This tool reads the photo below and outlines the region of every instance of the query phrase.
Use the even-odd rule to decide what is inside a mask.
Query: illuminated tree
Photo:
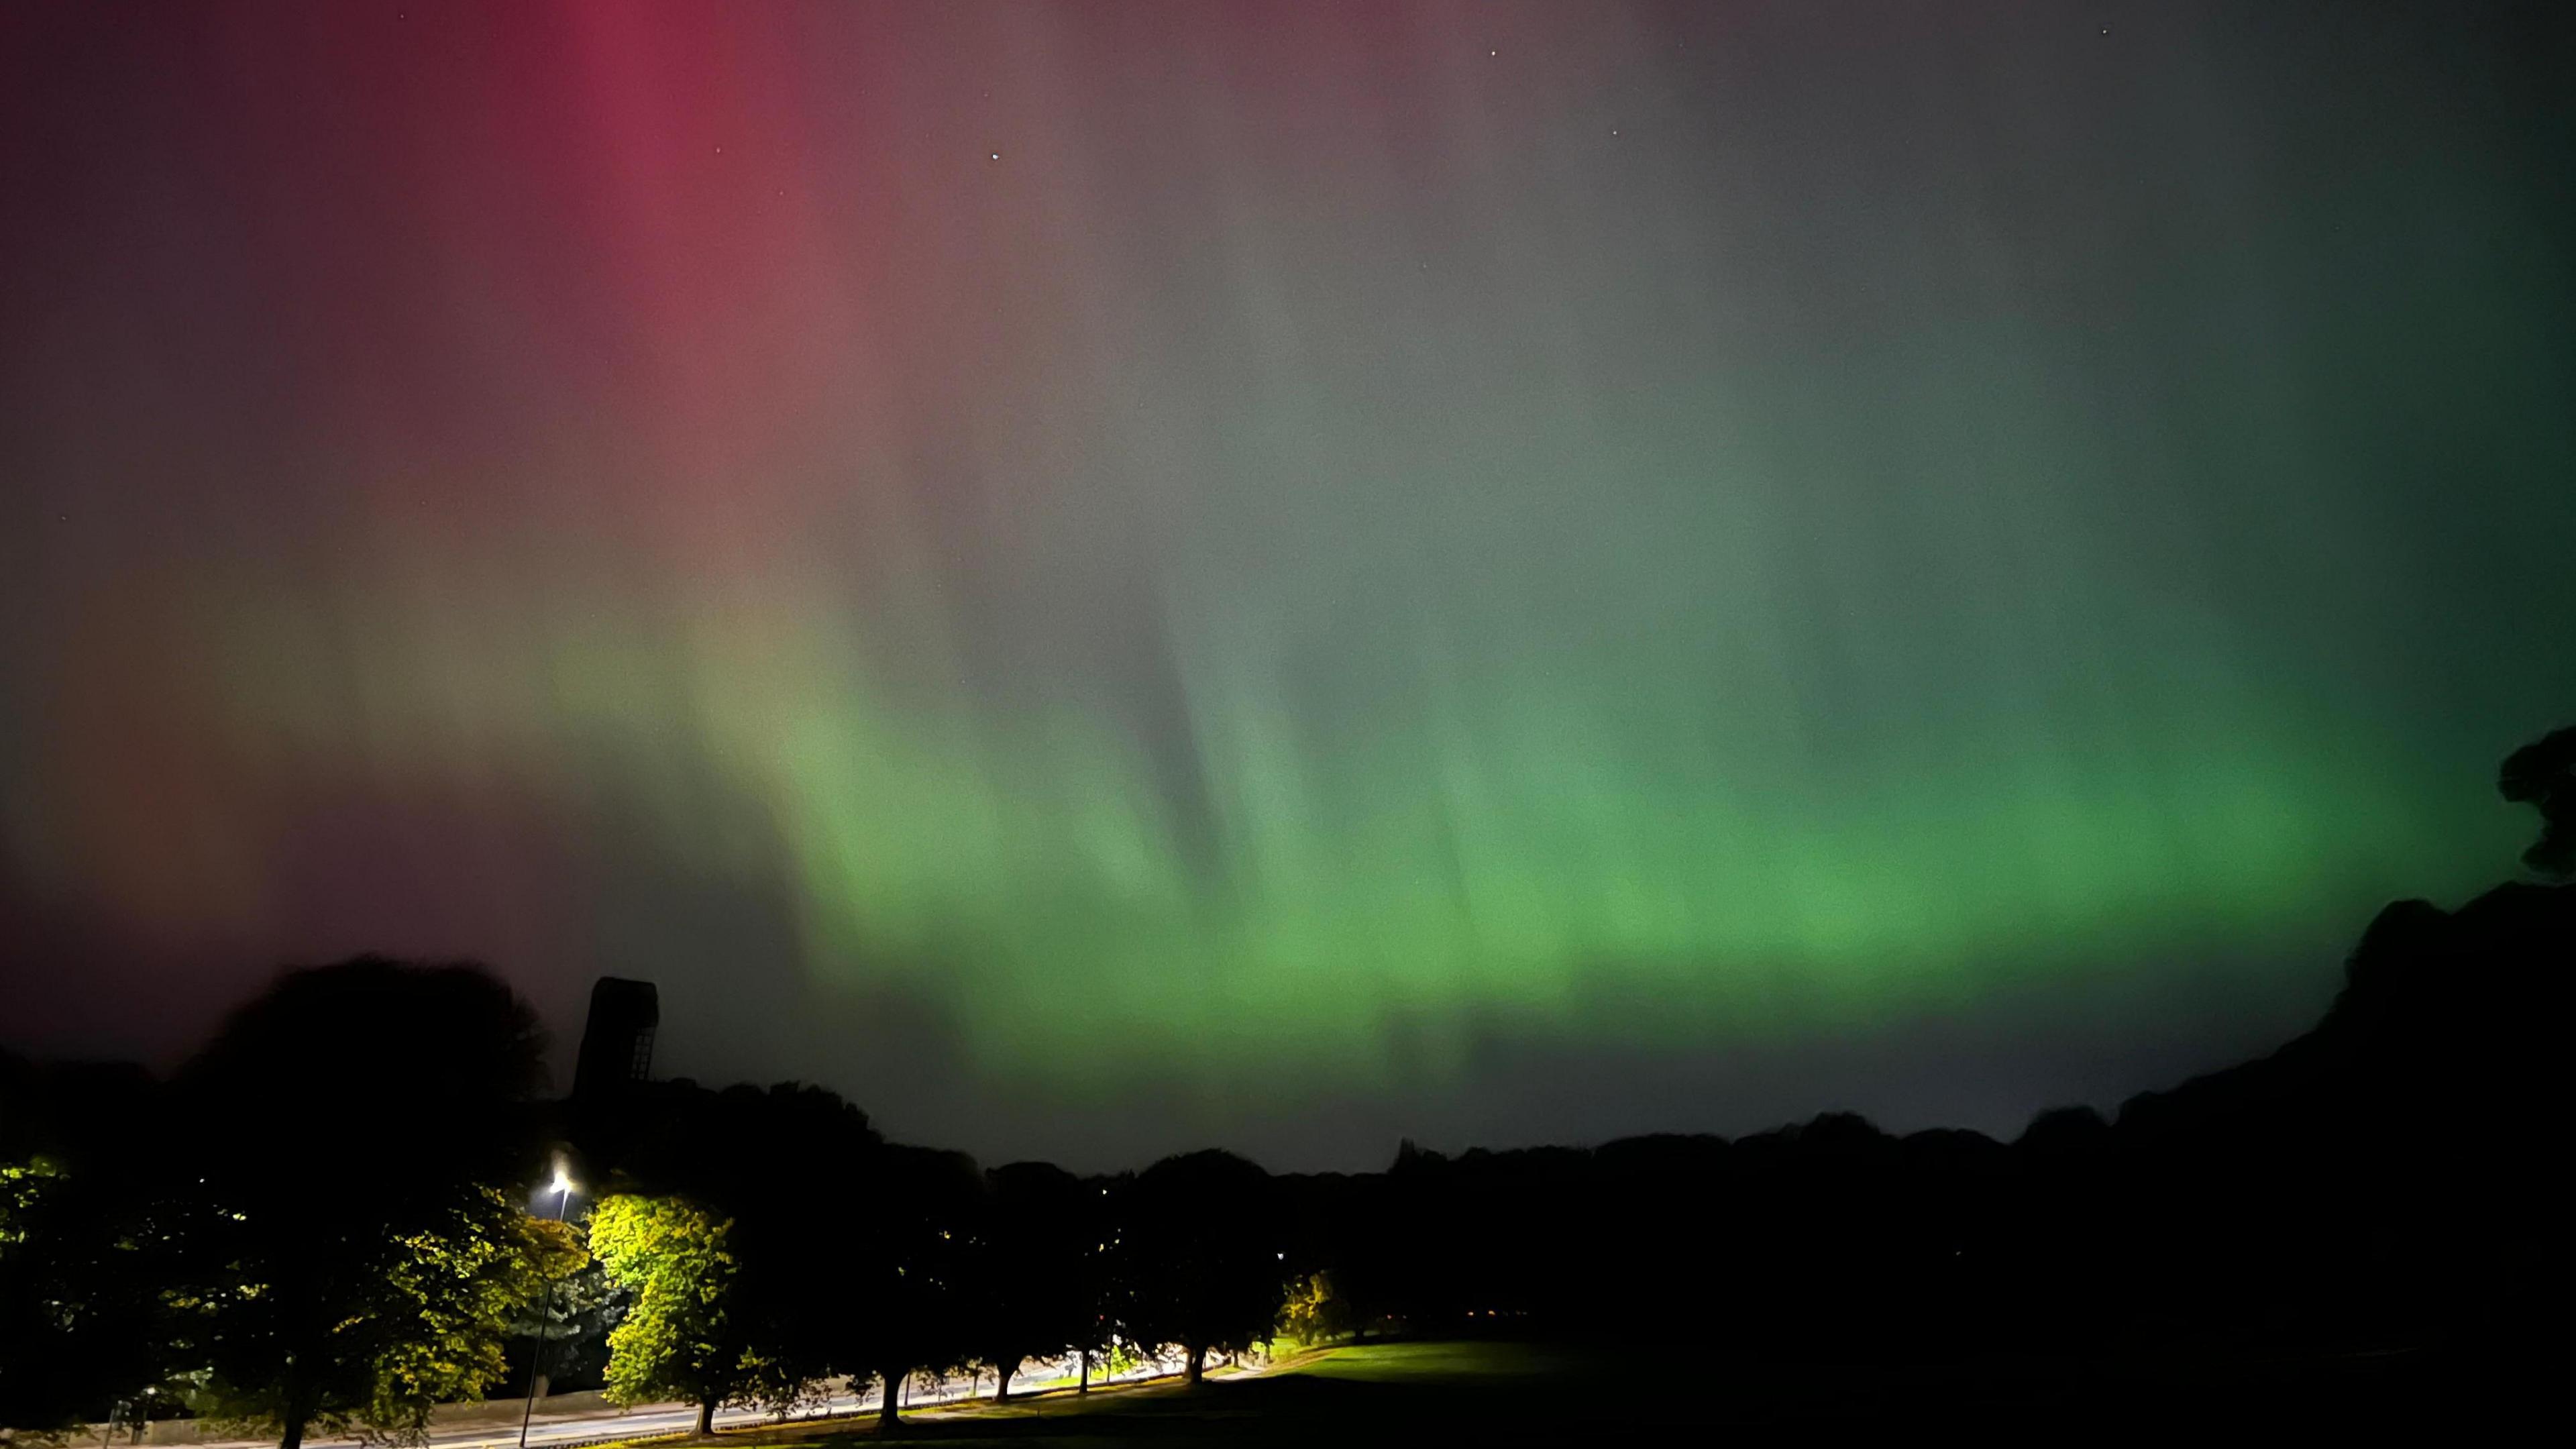
[[[853,1322],[858,1308],[846,1293],[818,1290],[817,1257],[867,1240],[885,1194],[878,1169],[882,1140],[862,1112],[829,1091],[793,1082],[760,1088],[744,1085],[713,1092],[690,1088],[662,1091],[648,1119],[632,1123],[634,1146],[625,1163],[634,1194],[683,1202],[723,1231],[723,1342],[739,1354],[713,1385],[722,1399],[786,1411],[819,1395],[829,1372],[874,1372]],[[793,1189],[784,1191],[775,1173],[742,1170],[745,1164],[794,1163]]]
[[[579,1268],[549,1282],[546,1291],[510,1329],[515,1348],[528,1354],[528,1360],[513,1363],[512,1374],[524,1376],[542,1371],[541,1383],[595,1382],[605,1373],[606,1337],[625,1312],[625,1293],[585,1250]],[[543,1229],[566,1233],[577,1247],[583,1242],[579,1224],[558,1224],[542,1215],[537,1221]]]
[[[1302,1344],[1316,1343],[1347,1331],[1349,1316],[1346,1307],[1336,1295],[1330,1272],[1317,1271],[1298,1278],[1289,1284],[1278,1319],[1278,1331],[1287,1338]]]
[[[716,1406],[751,1394],[762,1381],[760,1358],[746,1342],[734,1310],[739,1265],[728,1244],[732,1224],[683,1199],[619,1193],[600,1202],[588,1219],[588,1247],[613,1281],[632,1295],[626,1314],[609,1336],[605,1395],[622,1406],[675,1398],[698,1406],[697,1432],[710,1433]]]

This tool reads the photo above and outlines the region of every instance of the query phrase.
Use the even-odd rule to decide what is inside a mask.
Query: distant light
[[[559,1194],[569,1195],[575,1185],[563,1165],[559,1163],[555,1169],[551,1190]]]

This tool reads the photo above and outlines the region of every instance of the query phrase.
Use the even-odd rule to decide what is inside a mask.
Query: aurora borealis
[[[486,959],[544,1008],[566,1049],[595,974],[661,983],[666,1066],[716,1080],[801,1076],[849,1091],[892,1130],[978,1150],[1117,1163],[1212,1139],[1286,1165],[1374,1166],[1401,1132],[1458,1144],[1755,1127],[1832,1106],[2003,1130],[2054,1101],[2112,1098],[2271,1044],[2314,1016],[2370,911],[2400,894],[2450,901],[2508,874],[2531,824],[2492,792],[2506,750],[2576,716],[2576,331],[2565,38],[2544,8],[2476,5],[461,6],[411,1],[300,7],[21,7],[0,20],[0,964],[0,1043],[170,1059],[280,963],[376,951]]]

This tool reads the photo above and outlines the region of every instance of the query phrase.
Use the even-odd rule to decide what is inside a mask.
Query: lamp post
[[[536,1343],[532,1350],[523,1417],[517,1449],[525,1449],[533,1413],[539,1369],[547,1343],[552,1316],[553,1285],[550,1280],[546,1285],[543,1311]],[[560,1223],[565,1220],[569,1194],[574,1186],[559,1159],[551,1187],[558,1197],[554,1221]]]

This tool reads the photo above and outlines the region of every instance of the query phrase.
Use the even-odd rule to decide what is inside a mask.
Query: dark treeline
[[[554,1384],[603,1384],[613,1399],[796,1406],[832,1377],[885,1383],[977,1365],[1008,1389],[1022,1363],[1077,1353],[1080,1371],[1176,1349],[1189,1367],[1283,1337],[1491,1334],[1616,1342],[1646,1361],[1683,1343],[1789,1357],[1923,1361],[1994,1353],[2263,1352],[2471,1342],[2533,1332],[2567,1278],[2563,1232],[2545,1205],[2565,1120],[2558,1048],[2576,954],[2576,886],[2519,883],[2447,913],[2419,900],[2386,908],[2348,959],[2346,985],[2319,1026],[2265,1058],[2130,1100],[2109,1118],[2087,1107],[2044,1112],[2012,1143],[1954,1130],[1894,1136],[1842,1114],[1735,1140],[1699,1135],[1450,1157],[1405,1146],[1381,1174],[1278,1176],[1214,1150],[1097,1178],[888,1142],[858,1108],[817,1087],[593,1082],[561,1102],[540,1097],[542,1039],[525,1004],[479,969],[364,960],[287,974],[176,1075],[0,1058],[0,1422],[31,1431],[191,1413],[271,1426],[290,1449],[310,1429],[416,1438],[433,1403],[518,1391],[541,1351]],[[2543,877],[2576,868],[2576,731],[2560,731],[2506,762],[2504,795],[2539,807],[2546,829],[2526,860]]]
[[[1354,1324],[1380,1320],[1443,1333],[1499,1321],[1622,1339],[1643,1332],[1792,1353],[1901,1358],[2189,1338],[2240,1343],[2398,1342],[2528,1317],[2566,1254],[2548,1193],[2565,1119],[2559,1045],[2576,945],[2576,890],[2509,884],[2449,915],[2418,901],[2385,910],[2350,961],[2346,986],[2321,1025],[2267,1058],[2130,1100],[2111,1120],[2087,1107],[2044,1112],[2010,1145],[1960,1130],[1891,1135],[1846,1114],[1738,1139],[1650,1136],[1597,1147],[1445,1156],[1406,1150],[1383,1176],[1290,1183]]]

